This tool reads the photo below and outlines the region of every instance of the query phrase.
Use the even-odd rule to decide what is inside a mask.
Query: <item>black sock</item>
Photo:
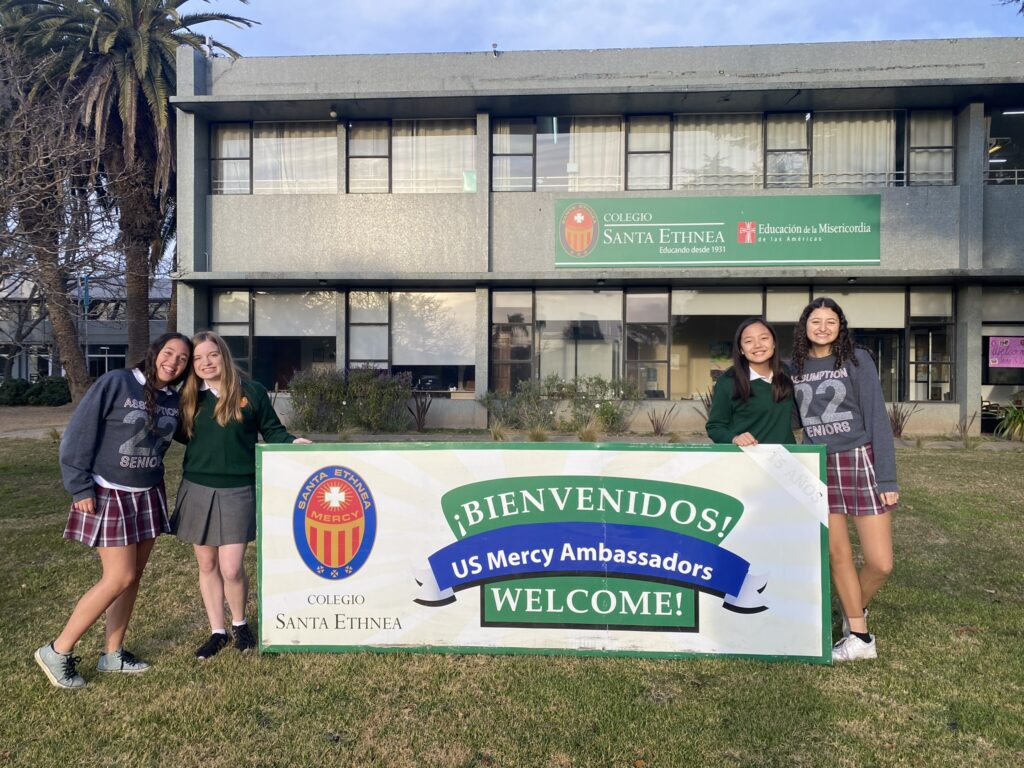
[[[868,633],[851,632],[851,635],[856,637],[860,639],[866,643],[870,643],[873,637]]]

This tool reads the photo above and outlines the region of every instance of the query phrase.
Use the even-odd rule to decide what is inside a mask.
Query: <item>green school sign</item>
[[[880,195],[831,195],[803,196],[778,195],[749,197],[709,197],[566,199],[555,202],[555,267],[560,268],[614,268],[691,266],[815,266],[876,265],[880,263]]]

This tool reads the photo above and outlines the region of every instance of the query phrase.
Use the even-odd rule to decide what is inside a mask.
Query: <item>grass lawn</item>
[[[87,547],[60,539],[69,501],[60,484],[53,440],[0,440],[0,766],[364,766],[525,767],[614,766],[646,768],[685,766],[1024,766],[1024,454],[1012,452],[900,450],[898,458],[904,505],[895,517],[896,573],[872,606],[872,629],[879,635],[879,660],[835,667],[731,660],[648,660],[574,657],[405,654],[238,654],[230,650],[201,665],[192,654],[208,634],[190,546],[162,536],[154,551],[129,635],[129,647],[156,667],[139,677],[95,673],[103,629],[94,627],[76,648],[88,686],[79,692],[53,689],[33,661],[32,651],[58,634],[74,603],[99,575],[98,561]],[[180,468],[181,448],[174,447],[167,464]],[[175,489],[180,471],[169,472],[168,487]]]

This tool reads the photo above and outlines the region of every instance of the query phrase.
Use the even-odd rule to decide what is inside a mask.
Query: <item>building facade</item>
[[[921,403],[911,428],[927,433],[948,432],[990,403],[1010,402],[1024,387],[1024,248],[1024,87],[1020,66],[1024,38],[700,48],[224,59],[178,52],[178,183],[179,325],[184,331],[213,328],[226,336],[241,364],[266,385],[284,388],[296,369],[366,365],[411,373],[417,387],[444,394],[431,415],[447,425],[481,426],[487,418],[473,397],[530,378],[592,376],[637,382],[655,409],[698,398],[728,364],[734,328],[744,316],[763,314],[776,326],[785,353],[801,308],[814,296],[831,295],[844,307],[859,342],[875,352],[886,400]],[[702,426],[696,408],[683,408],[678,428]]]

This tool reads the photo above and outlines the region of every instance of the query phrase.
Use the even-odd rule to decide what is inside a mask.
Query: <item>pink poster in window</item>
[[[1024,368],[1024,337],[1000,337],[994,336],[989,338],[989,368]]]

